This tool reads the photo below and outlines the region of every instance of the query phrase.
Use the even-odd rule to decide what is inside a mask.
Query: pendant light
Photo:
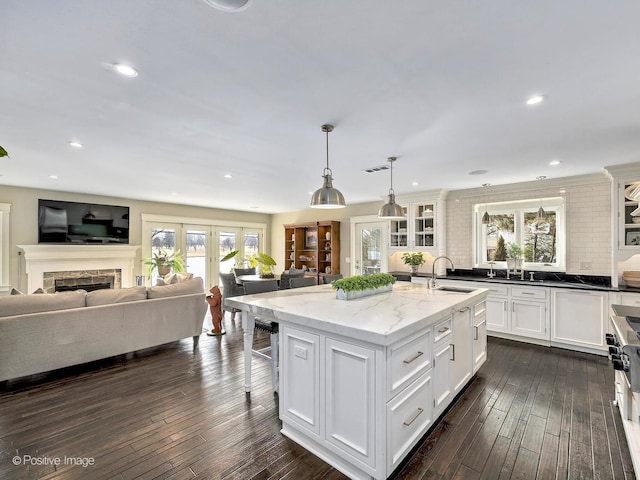
[[[489,225],[490,223],[490,217],[487,210],[487,195],[485,192],[485,211],[482,217],[482,224],[485,225]],[[486,189],[492,184],[488,183],[486,183],[482,185]]]
[[[540,204],[541,204],[537,212],[536,222],[541,223],[546,222],[546,213],[543,208],[542,205],[542,200],[540,196]],[[547,177],[545,176],[539,176],[535,178],[540,181],[545,179]]]
[[[332,182],[332,172],[329,166],[329,151],[328,134],[333,131],[334,127],[331,125],[326,124],[321,127],[322,131],[326,133],[326,166],[323,173],[324,183],[323,181],[323,186],[314,192],[311,199],[311,208],[321,208],[326,209],[343,208],[346,206],[344,198],[341,192],[333,187]]]
[[[405,218],[405,214],[402,207],[395,202],[395,194],[393,188],[393,163],[398,159],[395,157],[389,157],[388,161],[390,164],[391,175],[391,179],[389,193],[389,198],[388,202],[383,205],[380,209],[378,215],[379,218],[394,219],[398,219]]]

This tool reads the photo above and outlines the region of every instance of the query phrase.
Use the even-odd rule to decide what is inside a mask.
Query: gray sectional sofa
[[[191,336],[196,347],[203,328],[203,321],[207,308],[202,279],[194,278],[179,283],[163,286],[97,290],[92,292],[76,291],[52,294],[15,295],[0,297],[0,382],[7,380],[79,364],[155,346]]]

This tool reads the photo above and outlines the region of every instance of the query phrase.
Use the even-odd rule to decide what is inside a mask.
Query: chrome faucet
[[[452,261],[449,257],[445,256],[439,256],[434,259],[434,260],[432,264],[432,277],[430,283],[430,288],[435,289],[437,285],[435,269],[436,264],[439,259],[445,259],[449,261],[451,265],[451,270],[454,271],[456,270]]]

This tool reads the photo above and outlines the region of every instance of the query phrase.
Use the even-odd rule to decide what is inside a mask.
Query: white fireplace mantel
[[[134,282],[133,275],[134,262],[139,246],[119,245],[58,245],[41,244],[37,245],[17,245],[24,257],[25,271],[27,278],[27,291],[31,292],[43,286],[43,277],[45,272],[113,269],[121,269],[122,288],[133,286]]]

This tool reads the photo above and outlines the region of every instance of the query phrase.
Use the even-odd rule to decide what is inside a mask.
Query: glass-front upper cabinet
[[[638,199],[640,196],[640,182],[630,182],[624,184],[624,189],[623,210],[621,213],[624,219],[624,224],[620,244],[625,246],[636,247],[640,246],[640,207]]]
[[[444,231],[440,231],[442,214],[440,209],[444,207],[445,192],[435,190],[432,195],[422,196],[414,195],[401,198],[398,203],[403,206],[406,215],[405,219],[389,220],[389,235],[388,248],[396,250],[410,250],[430,252],[435,255],[439,254],[439,248],[444,245]]]
[[[435,232],[435,203],[431,202],[432,203],[416,203],[412,204],[414,221],[414,248],[427,247],[433,247],[436,245]]]
[[[408,218],[403,219],[393,220],[389,220],[389,247],[394,248],[407,248],[409,239],[408,228]],[[407,216],[407,206],[402,206],[403,211]]]

